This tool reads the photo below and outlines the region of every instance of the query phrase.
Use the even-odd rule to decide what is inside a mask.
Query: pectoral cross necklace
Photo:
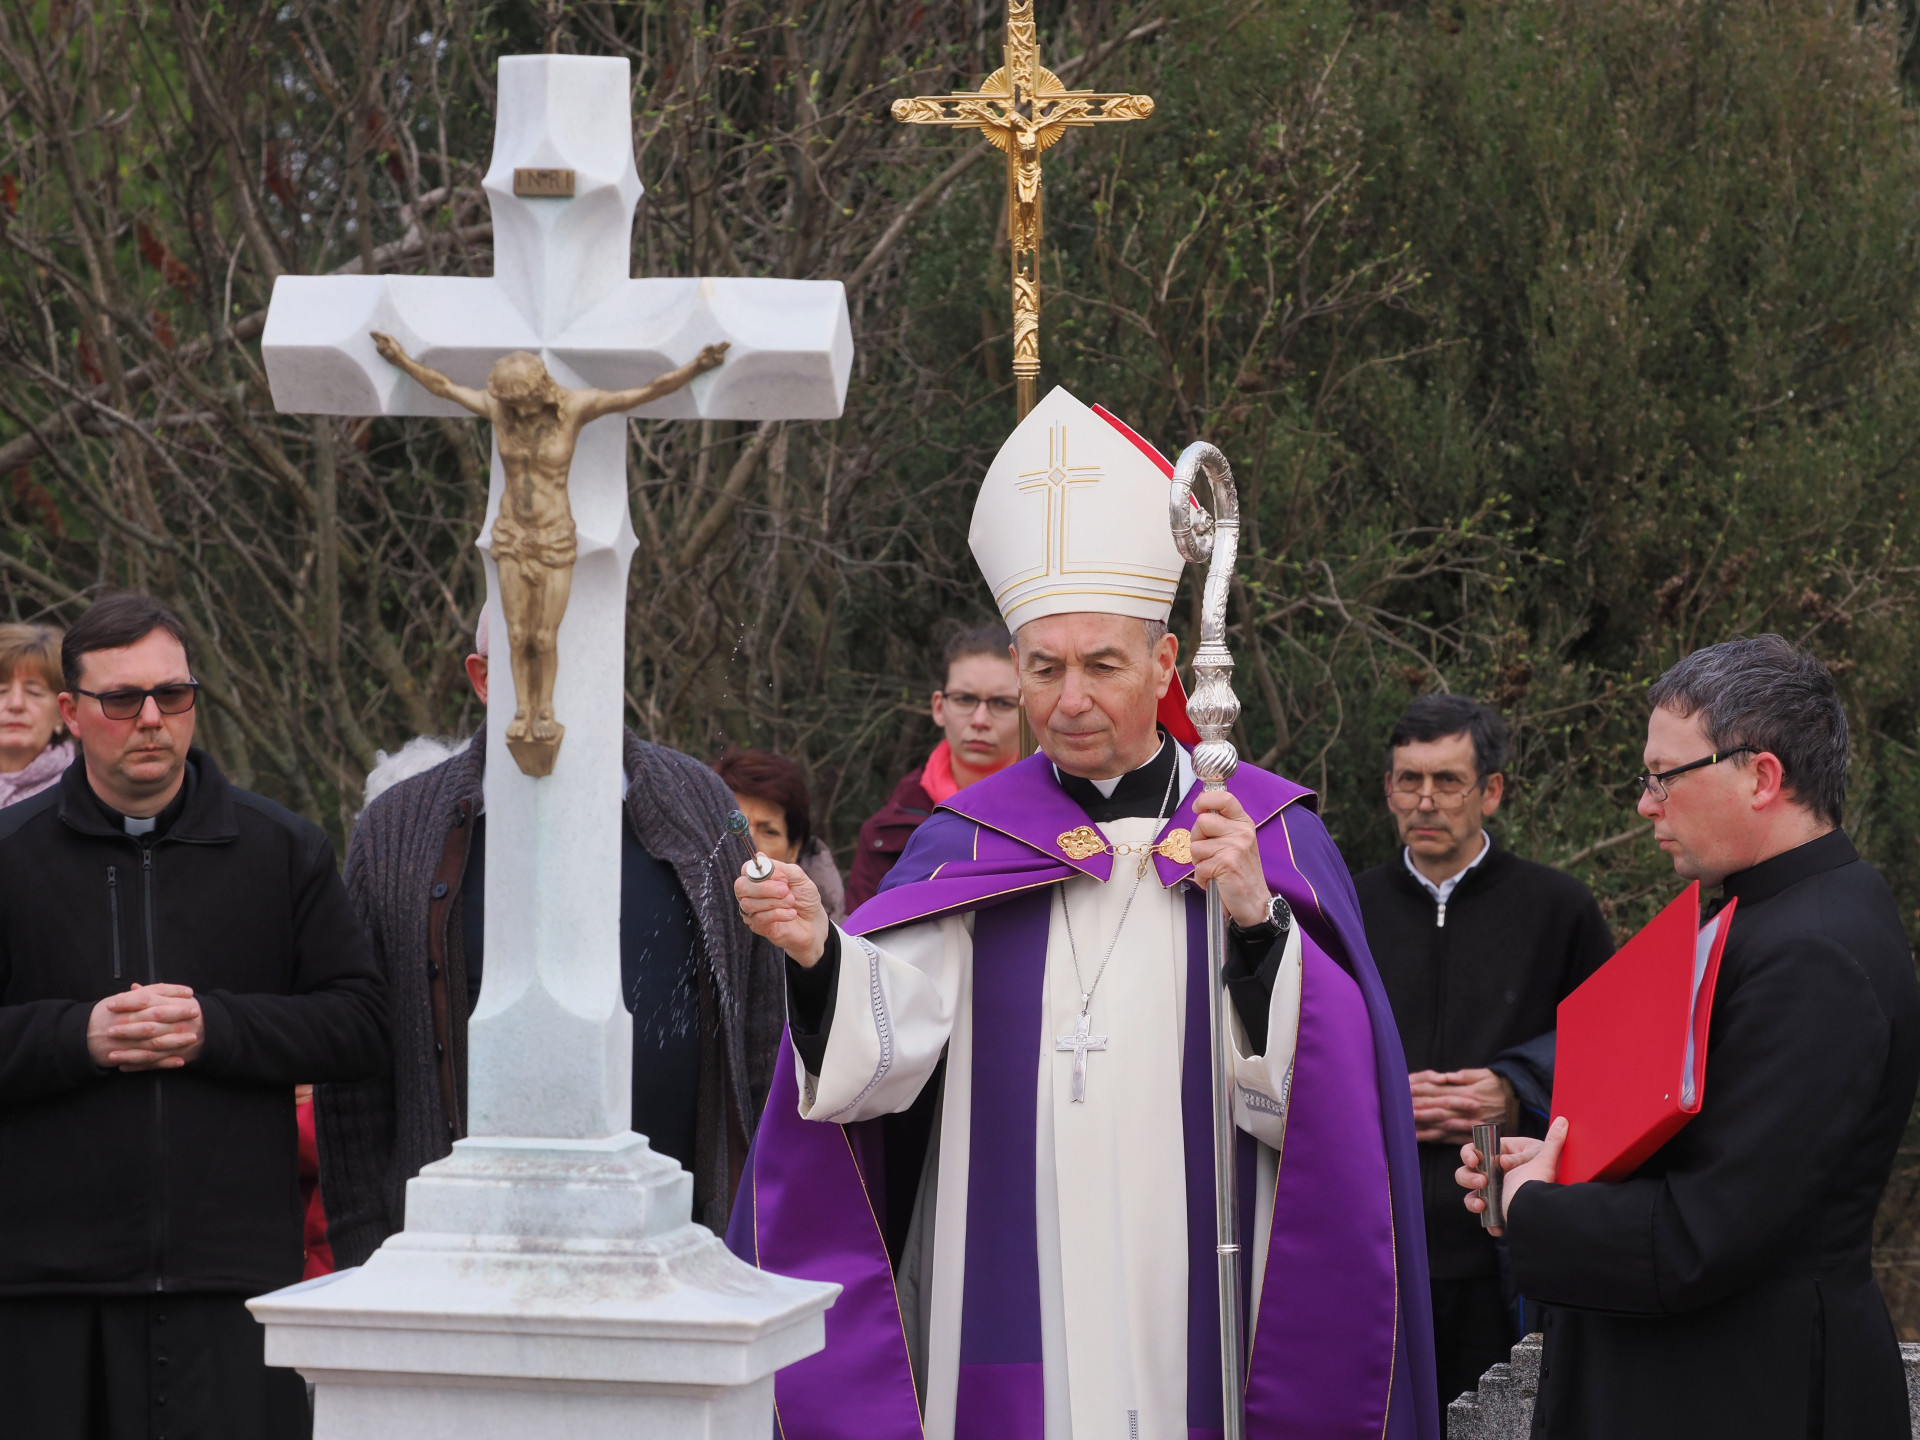
[[[1082,994],[1073,1034],[1056,1037],[1056,1052],[1073,1052],[1074,1058],[1070,1095],[1071,1103],[1085,1103],[1088,1052],[1107,1050],[1107,1036],[1090,1034],[1090,1003],[1115,950],[1127,917],[1151,862],[1152,851],[1142,852],[1137,863],[1135,877],[1107,951],[1090,985],[1083,980],[1065,889],[1060,894],[1076,984]],[[1155,820],[1156,832],[1166,818],[1179,768],[1177,756],[1169,774],[1166,792]]]

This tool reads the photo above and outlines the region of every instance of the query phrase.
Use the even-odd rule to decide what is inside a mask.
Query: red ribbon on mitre
[[[1157,713],[1158,723],[1170,734],[1189,747],[1197,745],[1201,740],[1187,713],[1187,696],[1177,667],[1168,690],[1160,700]],[[1174,473],[1174,465],[1158,452],[1156,448],[1116,416],[1099,404],[1093,404],[1092,411],[1111,425],[1157,467],[1170,482]],[[1198,509],[1197,498],[1189,501]]]

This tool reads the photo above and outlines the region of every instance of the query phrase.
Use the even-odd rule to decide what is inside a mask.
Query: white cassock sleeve
[[[844,1123],[907,1110],[931,1077],[952,1034],[971,951],[972,913],[897,927],[863,938],[840,931],[840,961],[832,1021],[819,1075],[809,1074],[796,1051],[800,1114],[803,1119]]]
[[[1299,1019],[1303,968],[1299,928],[1291,925],[1270,1000],[1266,1052],[1261,1055],[1249,1055],[1250,1042],[1236,1007],[1223,995],[1228,1008],[1228,1045],[1234,1081],[1234,1112],[1237,1125],[1267,1146],[1278,1150],[1283,1142]]]

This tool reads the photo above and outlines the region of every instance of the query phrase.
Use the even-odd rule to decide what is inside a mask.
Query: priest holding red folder
[[[1816,658],[1775,635],[1697,650],[1654,684],[1639,808],[1679,876],[1736,901],[1712,995],[1699,1113],[1623,1180],[1556,1184],[1561,1151],[1580,1114],[1557,1114],[1547,1139],[1504,1142],[1504,1227],[1519,1289],[1550,1306],[1533,1434],[1557,1440],[1720,1436],[1906,1440],[1909,1408],[1896,1338],[1870,1267],[1872,1223],[1920,1083],[1920,987],[1894,898],[1841,829],[1848,727],[1832,678]],[[1480,1156],[1467,1145],[1460,1174],[1469,1210],[1482,1210]]]

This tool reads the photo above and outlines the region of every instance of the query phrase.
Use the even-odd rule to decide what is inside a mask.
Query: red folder
[[[1553,1116],[1566,1116],[1571,1123],[1556,1176],[1561,1183],[1625,1179],[1698,1113],[1704,1096],[1708,1029],[1718,968],[1736,904],[1732,900],[1702,928],[1696,881],[1558,1007]]]

